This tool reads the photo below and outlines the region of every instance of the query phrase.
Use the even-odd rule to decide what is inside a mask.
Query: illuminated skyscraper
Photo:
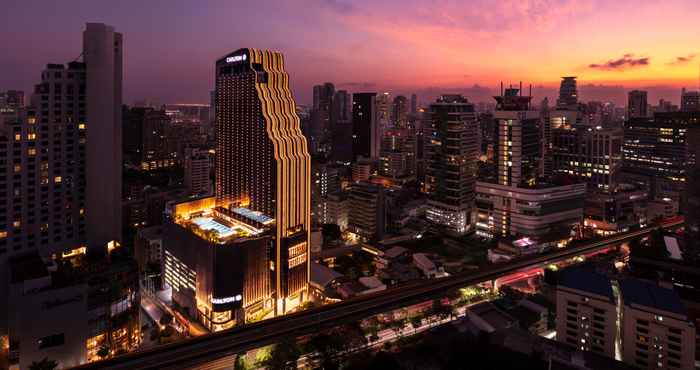
[[[474,223],[472,216],[474,206],[476,173],[478,123],[473,104],[460,95],[442,95],[435,102],[430,104],[430,111],[424,124],[426,131],[426,160],[427,164],[425,188],[429,194],[428,208],[426,212],[428,220],[460,234],[470,231]]]
[[[290,92],[282,54],[275,52],[251,49],[241,49],[216,61],[216,112],[217,116],[216,197],[217,206],[226,208],[244,207],[274,221],[272,262],[273,268],[273,287],[279,313],[284,312],[287,300],[306,294],[308,283],[308,253],[310,214],[310,160],[306,140],[301,132],[299,119],[295,110],[295,103]]]

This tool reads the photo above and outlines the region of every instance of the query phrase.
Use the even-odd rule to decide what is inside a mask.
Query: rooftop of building
[[[568,288],[605,297],[612,301],[614,300],[611,280],[607,277],[603,275],[587,269],[581,268],[571,268],[561,272],[559,282],[559,286]]]
[[[637,279],[625,279],[620,281],[620,288],[624,305],[637,305],[669,312],[681,315],[686,315],[686,310],[679,296],[674,290],[661,287],[653,283]]]
[[[18,283],[29,280],[37,279],[49,276],[49,271],[43,259],[35,253],[26,254],[17,256],[10,258],[9,262],[10,272],[10,283]]]
[[[167,208],[166,212],[172,216],[175,223],[188,228],[202,238],[220,244],[224,244],[237,238],[258,235],[266,231],[269,225],[273,223],[274,219],[262,213],[239,205],[226,207],[217,206],[214,197],[194,198],[184,202],[173,202]]]

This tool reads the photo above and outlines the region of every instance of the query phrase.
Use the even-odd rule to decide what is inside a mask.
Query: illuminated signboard
[[[240,55],[228,57],[226,59],[226,63],[231,63],[244,61],[247,59],[247,55],[245,54],[241,55]]]
[[[212,304],[224,304],[238,301],[242,301],[242,297],[239,293],[238,295],[229,297],[219,298],[212,298]]]

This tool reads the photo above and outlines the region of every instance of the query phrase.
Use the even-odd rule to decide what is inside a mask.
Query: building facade
[[[460,95],[443,95],[430,105],[429,112],[424,123],[426,146],[426,173],[424,186],[429,196],[426,214],[429,221],[445,227],[449,230],[458,233],[466,233],[472,229],[474,223],[472,216],[475,194],[476,172],[478,152],[477,142],[478,130],[478,122],[473,105]]]
[[[295,104],[290,92],[283,57],[280,53],[253,49],[241,49],[216,61],[216,110],[217,114],[216,179],[215,193],[217,206],[226,208],[243,207],[273,220],[273,292],[276,314],[282,314],[306,299],[308,287],[308,273],[309,265],[308,252],[311,208],[311,164],[306,140],[301,132],[299,119],[295,111]]]
[[[375,159],[379,156],[380,141],[381,135],[378,120],[378,115],[376,97],[376,93],[354,93],[352,99],[352,120],[353,132],[352,136],[353,150],[353,161],[361,157]]]

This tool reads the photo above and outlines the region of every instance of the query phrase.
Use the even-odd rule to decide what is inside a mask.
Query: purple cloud
[[[688,63],[692,61],[696,56],[696,54],[690,54],[686,56],[679,56],[677,57],[673,60],[667,63],[667,65],[683,65]]]
[[[646,66],[650,64],[650,58],[648,57],[635,58],[633,54],[626,54],[622,57],[617,59],[611,60],[605,63],[601,64],[593,63],[595,64],[589,64],[589,68],[593,69],[608,70],[622,70],[635,67]]]

